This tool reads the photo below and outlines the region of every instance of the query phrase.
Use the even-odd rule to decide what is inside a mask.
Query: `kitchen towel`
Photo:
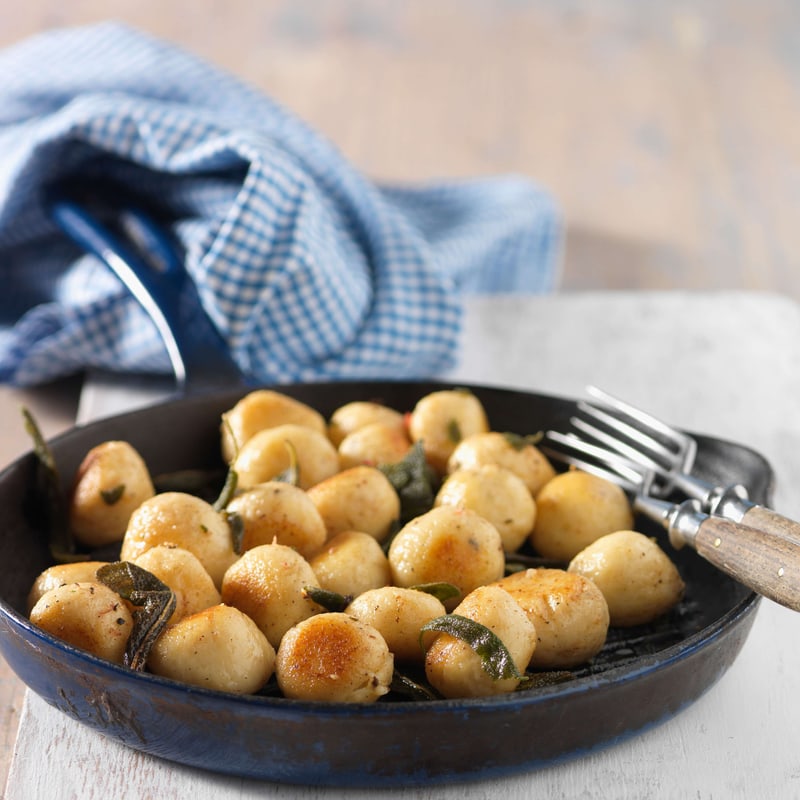
[[[561,239],[560,215],[552,196],[533,181],[514,175],[477,179],[452,179],[411,186],[373,184],[325,138],[261,91],[174,45],[117,22],[49,31],[0,52],[0,381],[29,386],[93,367],[130,372],[168,373],[171,365],[154,325],[109,269],[69,241],[49,219],[43,197],[52,182],[107,180],[130,191],[166,215],[202,304],[242,370],[262,383],[333,379],[425,377],[457,363],[462,298],[465,293],[548,292],[557,286]]]

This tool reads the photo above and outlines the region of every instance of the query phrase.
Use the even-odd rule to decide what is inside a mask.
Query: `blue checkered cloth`
[[[264,94],[178,48],[122,25],[108,23],[43,33],[0,54],[0,380],[27,386],[92,367],[131,372],[170,372],[170,362],[154,325],[117,279],[97,258],[80,252],[52,223],[42,202],[42,188],[58,179],[108,178],[171,210],[173,234],[179,241],[202,304],[243,371],[260,381],[276,383],[317,379],[406,378],[433,375],[456,364],[462,299],[467,292],[546,292],[556,288],[561,233],[558,212],[549,194],[520,176],[451,181],[413,187],[375,185],[360,174],[328,141]]]

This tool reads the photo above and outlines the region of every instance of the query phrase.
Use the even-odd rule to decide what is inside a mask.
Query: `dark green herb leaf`
[[[120,484],[111,489],[101,490],[100,493],[102,499],[105,504],[110,506],[116,504],[121,499],[124,494],[125,488],[125,484]]]
[[[238,484],[238,474],[232,467],[227,471],[225,483],[218,497],[213,504],[213,508],[219,512],[224,511],[235,495]]]
[[[244,522],[240,514],[226,510],[222,512],[225,519],[228,524],[230,530],[234,554],[241,555],[244,536]]]
[[[424,632],[431,631],[446,633],[465,642],[481,657],[482,667],[493,680],[512,679],[526,680],[526,676],[520,673],[502,640],[489,628],[474,620],[457,614],[449,614],[434,619],[424,625],[420,631],[421,642]]]
[[[324,608],[328,611],[333,612],[341,612],[349,605],[352,600],[352,596],[347,596],[317,587],[304,587],[303,591],[303,595]]]
[[[457,420],[453,418],[448,422],[447,429],[447,435],[449,440],[454,443],[457,444],[461,442],[462,438],[460,427]]]
[[[271,480],[288,483],[298,487],[300,483],[300,469],[295,446],[289,441],[284,442],[289,455],[289,466]]]
[[[402,461],[392,464],[380,465],[379,469],[385,474],[399,495],[401,503],[400,523],[404,524],[417,516],[426,512],[432,508],[438,481],[436,474],[426,460],[422,442],[416,442]]]
[[[390,691],[404,696],[408,699],[413,700],[431,701],[439,699],[438,695],[428,686],[424,685],[401,673],[395,669],[390,686]]]
[[[456,586],[450,583],[444,582],[438,582],[434,583],[429,583],[413,585],[409,588],[432,595],[444,603],[447,600],[460,596],[461,590]]]
[[[535,434],[523,435],[511,432],[502,433],[505,439],[513,449],[520,451],[529,446],[537,446],[541,441],[544,434],[540,431]]]
[[[69,526],[67,501],[61,488],[61,480],[54,456],[46,442],[37,422],[30,411],[23,407],[22,412],[25,428],[32,440],[33,451],[37,461],[35,484],[35,498],[32,504],[32,509],[37,519],[37,523],[47,537],[52,558],[59,563],[86,560],[85,556],[77,554],[77,548]]]
[[[137,608],[133,614],[133,628],[127,644],[124,663],[132,669],[140,671],[144,669],[148,655],[153,644],[163,630],[176,607],[176,597],[170,588],[150,572],[129,562],[121,561],[102,566],[96,571],[99,580]]]

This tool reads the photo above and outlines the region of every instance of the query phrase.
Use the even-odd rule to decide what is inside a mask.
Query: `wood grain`
[[[795,611],[800,611],[800,543],[771,535],[759,530],[735,523],[729,520],[711,516],[700,524],[695,541],[697,552],[719,569],[760,594]]]
[[[567,233],[562,288],[737,288],[778,291],[800,298],[800,272],[795,267],[800,241],[796,212],[800,188],[800,5],[790,1],[702,0],[678,5],[616,0],[612,3],[472,0],[410,0],[406,3],[315,0],[227,0],[173,0],[169,4],[148,0],[77,0],[66,5],[50,0],[31,0],[23,4],[5,4],[0,12],[0,46],[45,28],[117,18],[180,44],[262,88],[324,133],[369,176],[386,181],[422,181],[440,177],[520,172],[552,190],[564,210]]]

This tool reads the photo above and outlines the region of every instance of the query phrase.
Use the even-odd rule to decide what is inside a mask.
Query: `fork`
[[[714,566],[761,595],[791,609],[800,611],[800,541],[797,523],[770,512],[781,521],[777,530],[754,525],[749,520],[760,520],[763,515],[752,516],[754,511],[767,510],[750,502],[742,486],[715,487],[689,474],[696,452],[695,441],[642,411],[591,387],[591,394],[613,404],[608,411],[599,408],[600,416],[619,435],[624,429],[628,442],[598,428],[600,445],[590,442],[573,433],[547,432],[541,447],[548,455],[617,483],[631,496],[634,510],[657,522],[667,531],[670,543],[676,550],[688,545]],[[679,504],[665,499],[676,487],[690,496]],[[595,430],[597,426],[580,423],[577,427],[586,435]],[[594,414],[596,407],[581,402],[582,411]],[[629,421],[619,420],[622,413]]]
[[[697,450],[696,442],[692,437],[642,410],[593,386],[589,386],[586,391],[596,402],[578,401],[578,412],[589,419],[574,415],[570,421],[576,430],[604,446],[608,451],[622,456],[641,469],[640,480],[647,479],[647,490],[652,495],[665,498],[675,489],[699,501],[702,510],[711,515],[723,517],[778,537],[800,543],[800,524],[764,506],[750,501],[746,487],[739,484],[720,486],[709,483],[691,473]],[[601,461],[608,462],[608,455],[596,450],[593,455]],[[580,449],[581,438],[577,437],[569,444],[575,449]]]

